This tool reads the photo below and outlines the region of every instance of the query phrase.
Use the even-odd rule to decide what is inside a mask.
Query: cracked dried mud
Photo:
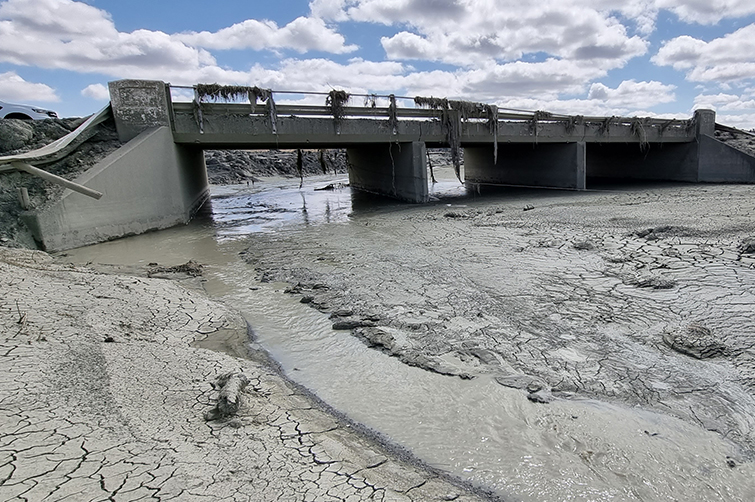
[[[244,341],[248,326],[238,314],[173,281],[97,273],[85,268],[55,264],[46,253],[0,248],[0,279],[3,293],[0,305],[0,500],[115,500],[313,500],[479,500],[478,497],[423,468],[408,463],[352,430],[352,426],[322,410],[315,402],[265,364],[197,347],[214,335]],[[202,414],[213,408],[217,395],[210,383],[226,372],[240,372],[249,379],[237,414],[226,419],[205,421]]]
[[[647,184],[584,192],[508,189],[480,196],[450,192],[434,203],[419,206],[379,203],[344,190],[329,196],[292,184],[249,195],[244,188],[216,190],[212,221],[79,250],[62,259],[119,263],[118,256],[145,263],[159,261],[169,271],[191,258],[204,268],[204,289],[244,315],[287,374],[338,409],[404,447],[428,463],[495,492],[505,500],[752,500],[755,495],[755,228],[755,186]],[[413,463],[319,407],[316,401],[259,360],[241,359],[244,324],[238,313],[170,280],[102,274],[57,264],[41,253],[3,251],[0,270],[5,292],[0,310],[5,330],[1,396],[0,498],[73,498],[128,500],[144,498],[271,500],[470,500],[481,496]],[[209,384],[228,372],[243,373],[249,381],[240,414],[221,421],[203,421],[218,396]]]

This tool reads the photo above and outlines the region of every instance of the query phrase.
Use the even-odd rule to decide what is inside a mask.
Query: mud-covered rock
[[[20,149],[32,140],[35,131],[29,121],[13,119],[0,120],[0,153],[3,153]]]
[[[755,237],[750,237],[745,239],[744,239],[740,245],[739,250],[741,254],[755,254]]]
[[[704,325],[697,323],[692,323],[685,328],[671,332],[663,333],[663,340],[669,347],[678,352],[699,359],[705,359],[725,356],[727,353],[727,347],[714,332]]]
[[[374,326],[373,321],[366,319],[342,319],[335,321],[332,325],[333,330],[349,330],[362,327],[369,327]]]
[[[631,275],[624,278],[623,281],[625,284],[635,286],[641,288],[647,288],[659,290],[668,289],[673,289],[676,285],[676,281],[670,278],[657,274],[639,274],[637,275]]]

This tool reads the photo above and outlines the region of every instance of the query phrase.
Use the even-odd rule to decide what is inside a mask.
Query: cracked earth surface
[[[299,228],[257,236],[245,259],[256,267],[262,280],[284,280],[293,284],[289,291],[314,307],[334,315],[334,328],[349,329],[368,343],[412,365],[465,378],[494,374],[500,384],[528,391],[532,400],[546,402],[553,398],[587,397],[640,407],[677,417],[734,441],[751,460],[755,451],[755,253],[754,187],[748,186],[658,184],[643,188],[588,193],[511,190],[495,198],[465,199],[455,206],[446,204],[372,213],[354,213],[347,224],[320,226],[316,232]]]
[[[431,472],[403,460],[352,430],[350,425],[324,411],[265,364],[195,347],[212,334],[228,333],[246,336],[246,324],[238,314],[194,291],[167,280],[97,273],[85,268],[54,264],[46,253],[0,248],[0,324],[0,500],[116,500],[323,500],[477,500],[481,498]],[[209,383],[228,371],[243,372],[250,379],[239,414],[229,420],[205,422],[202,413],[211,408],[217,395]]]

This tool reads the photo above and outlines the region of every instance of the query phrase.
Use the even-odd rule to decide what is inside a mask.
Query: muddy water
[[[282,292],[287,285],[257,282],[255,272],[238,256],[262,232],[316,232],[324,225],[351,225],[356,214],[362,224],[371,219],[395,219],[397,226],[405,212],[425,209],[353,198],[348,189],[314,191],[333,179],[310,179],[301,190],[297,181],[266,182],[263,186],[215,188],[211,212],[188,226],[70,251],[67,259],[78,262],[175,265],[194,259],[206,265],[206,291],[240,310],[255,329],[256,342],[269,351],[290,377],[307,387],[332,406],[405,447],[426,462],[498,492],[505,500],[551,501],[566,500],[755,500],[755,470],[750,463],[740,463],[734,468],[727,466],[726,457],[742,458],[734,445],[714,433],[666,415],[584,399],[558,400],[546,405],[529,402],[523,392],[503,387],[488,375],[466,381],[414,368],[371,348],[343,331],[334,331],[327,316],[299,302],[299,298]],[[441,204],[464,205],[464,195],[452,182],[438,186],[435,195]]]

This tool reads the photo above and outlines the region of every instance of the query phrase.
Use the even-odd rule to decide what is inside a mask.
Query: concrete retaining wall
[[[489,146],[464,147],[465,183],[472,184],[499,184],[585,189],[585,143],[567,143],[559,144],[549,143],[547,144],[499,144],[497,163],[494,163],[493,148]]]
[[[75,181],[102,192],[103,196],[99,201],[67,189],[59,201],[26,218],[26,222],[45,250],[56,251],[73,248],[188,222],[195,211],[205,202],[209,192],[202,149],[175,145],[169,127],[160,127],[145,131],[80,176]]]
[[[410,143],[387,143],[380,145],[367,145],[347,149],[350,183],[352,187],[369,192],[392,197],[405,201],[416,203],[421,203],[429,200],[426,148],[424,142],[412,142]]]
[[[755,157],[746,154],[710,136],[702,136],[699,140],[699,166],[698,181],[705,182],[740,183],[755,183]]]

